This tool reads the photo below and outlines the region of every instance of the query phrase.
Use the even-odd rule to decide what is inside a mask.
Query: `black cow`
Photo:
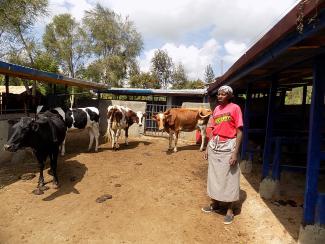
[[[53,182],[54,188],[58,188],[57,165],[57,159],[59,151],[59,147],[65,139],[66,131],[66,126],[62,118],[58,115],[48,111],[42,114],[39,114],[37,119],[33,119],[29,117],[22,117],[19,122],[10,122],[14,125],[11,129],[11,135],[8,141],[4,146],[5,150],[14,152],[21,148],[30,147],[33,149],[38,161],[40,169],[40,174],[37,189],[32,192],[35,194],[43,194],[43,190],[49,189],[45,185],[43,176],[44,164],[48,155],[50,159],[51,169],[53,176]]]

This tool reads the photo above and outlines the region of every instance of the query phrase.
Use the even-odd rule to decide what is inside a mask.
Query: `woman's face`
[[[219,103],[221,104],[225,104],[229,103],[230,97],[231,96],[227,93],[223,91],[219,91],[221,92],[218,92],[217,98]]]

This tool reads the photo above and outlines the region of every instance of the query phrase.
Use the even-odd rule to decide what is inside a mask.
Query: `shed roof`
[[[244,90],[249,83],[254,83],[254,87],[259,89],[268,87],[272,78],[275,74],[280,85],[285,86],[297,86],[298,83],[311,82],[312,72],[312,61],[315,56],[325,52],[325,0],[316,0],[306,1],[302,0],[285,16],[230,67],[225,74],[220,77],[216,78],[215,82],[210,85],[207,92],[211,95],[216,93],[218,87],[225,84],[233,86],[236,90]],[[298,31],[298,26],[302,27],[302,31]],[[302,18],[301,23],[298,19]]]
[[[205,89],[155,89],[151,89],[131,88],[112,88],[105,91],[103,92],[106,93],[122,95],[155,95],[184,96],[202,96],[202,97],[207,94],[207,90]]]
[[[30,80],[35,80],[48,83],[60,84],[64,85],[81,87],[86,88],[102,90],[103,89],[107,89],[109,86],[106,84],[86,81],[84,80],[70,78],[59,74],[48,72],[43,71],[27,67],[2,61],[0,61],[0,74],[12,76]]]

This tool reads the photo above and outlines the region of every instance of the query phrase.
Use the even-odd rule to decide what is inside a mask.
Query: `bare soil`
[[[21,165],[6,163],[0,166],[0,243],[294,243],[297,238],[302,211],[301,207],[279,206],[262,200],[256,191],[259,180],[258,169],[253,175],[241,177],[241,197],[234,223],[227,226],[223,224],[223,214],[204,214],[200,208],[210,203],[206,193],[207,161],[204,161],[197,145],[181,143],[177,154],[167,151],[168,143],[167,139],[150,137],[132,138],[128,147],[122,143],[119,151],[112,151],[109,143],[101,144],[99,153],[86,152],[88,137],[75,135],[67,140],[67,155],[59,158],[58,173],[61,187],[57,189],[50,188],[42,195],[31,194],[37,185],[38,175],[37,163],[33,160],[27,160]],[[26,181],[19,177],[26,173],[36,173],[36,177]],[[47,182],[51,182],[51,176],[45,173]],[[103,201],[96,200],[104,195],[107,199]]]

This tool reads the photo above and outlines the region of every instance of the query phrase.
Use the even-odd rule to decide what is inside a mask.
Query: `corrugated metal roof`
[[[100,90],[109,88],[110,87],[106,84],[86,81],[84,80],[70,78],[59,74],[48,72],[43,71],[35,69],[1,61],[0,62],[0,74],[2,74],[25,79],[33,80],[37,80],[42,82],[58,84],[81,87],[85,88],[96,89]]]
[[[245,88],[249,82],[258,80],[261,87],[263,86],[267,87],[269,77],[273,74],[279,74],[280,71],[288,70],[288,73],[283,72],[282,76],[278,77],[279,80],[283,79],[288,83],[297,81],[297,77],[310,76],[312,72],[311,64],[303,65],[303,62],[310,60],[324,51],[324,13],[325,1],[310,0],[312,1],[301,1],[285,16],[275,25],[243,55],[220,77],[216,78],[214,83],[209,86],[208,91],[210,95],[214,94],[219,86],[226,84],[232,85],[237,88]],[[303,29],[300,33],[297,29],[298,25],[298,17],[303,16]]]
[[[131,88],[112,88],[105,91],[103,92],[106,93],[122,95],[173,95],[177,96],[186,95],[203,96],[207,94],[207,90],[205,89],[176,89],[178,90],[170,89],[151,89]]]

